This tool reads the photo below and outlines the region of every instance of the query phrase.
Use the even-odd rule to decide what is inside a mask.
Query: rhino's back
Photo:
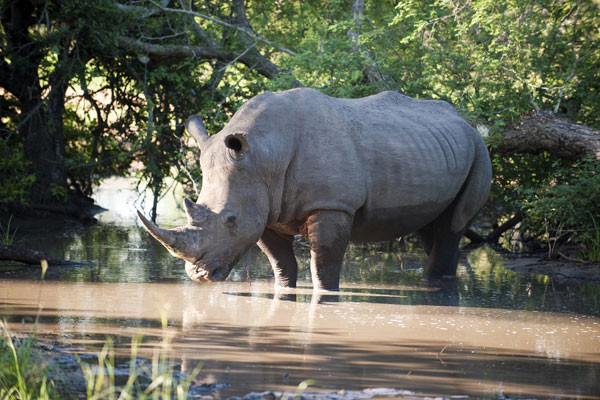
[[[419,229],[437,217],[455,199],[467,177],[474,159],[475,147],[474,140],[480,140],[478,135],[456,112],[449,104],[441,101],[417,100],[392,92],[384,92],[377,95],[355,100],[347,100],[357,117],[352,118],[351,124],[360,127],[349,129],[358,147],[357,158],[364,167],[366,195],[362,206],[356,211],[353,235],[353,240],[383,240],[405,234]]]
[[[280,140],[294,147],[292,160],[287,172],[281,217],[284,223],[301,218],[315,209],[339,209],[355,214],[354,240],[380,240],[413,231],[439,215],[456,196],[467,176],[474,157],[474,140],[479,139],[477,134],[446,102],[417,100],[392,92],[383,92],[376,95],[358,99],[339,99],[330,97],[311,89],[295,89],[290,91],[260,95],[254,104],[250,103],[247,111],[261,114],[253,123],[264,126],[259,130],[273,132]]]

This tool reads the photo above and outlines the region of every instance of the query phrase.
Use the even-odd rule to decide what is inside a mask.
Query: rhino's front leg
[[[344,256],[349,240],[351,232],[353,217],[344,211],[323,210],[314,212],[308,217],[302,228],[302,234],[309,240],[311,251],[311,273],[314,289],[339,290],[339,285],[340,271]]]
[[[274,273],[276,285],[283,287],[296,287],[297,275],[298,268],[292,245],[294,237],[292,236],[280,234],[267,228],[258,242],[258,245],[268,258]]]

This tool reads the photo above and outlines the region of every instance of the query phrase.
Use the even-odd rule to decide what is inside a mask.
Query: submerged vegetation
[[[60,212],[72,213],[105,177],[136,174],[140,186],[150,188],[154,195],[152,217],[156,218],[156,203],[166,189],[166,177],[174,177],[193,194],[201,178],[194,143],[184,134],[183,121],[192,114],[201,113],[210,132],[218,131],[245,100],[266,90],[284,90],[302,85],[316,88],[332,96],[360,97],[391,89],[416,98],[434,98],[450,102],[486,137],[494,165],[493,191],[486,212],[492,228],[522,214],[512,232],[528,249],[543,245],[558,249],[567,242],[581,247],[580,257],[597,261],[600,215],[598,197],[599,178],[598,160],[564,156],[542,148],[502,151],[502,133],[529,115],[558,115],[591,128],[600,129],[600,15],[596,0],[514,1],[470,0],[456,3],[439,0],[404,2],[358,0],[262,2],[249,0],[172,2],[95,0],[51,0],[36,2],[21,0],[0,2],[0,209],[10,209],[23,202],[34,208],[41,204],[61,205]]]

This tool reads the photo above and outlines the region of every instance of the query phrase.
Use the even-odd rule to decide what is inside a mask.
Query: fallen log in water
[[[9,245],[0,245],[0,261],[15,261],[33,265],[39,265],[43,259],[47,261],[49,265],[82,265],[82,263],[73,262],[68,260],[58,259],[48,256],[45,252],[39,251],[29,250]]]

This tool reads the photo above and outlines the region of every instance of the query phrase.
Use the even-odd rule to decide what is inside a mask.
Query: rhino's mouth
[[[186,262],[186,272],[190,279],[197,282],[214,281],[222,281],[226,279],[229,274],[230,269],[228,267],[224,262],[218,261],[208,263],[199,262],[195,263],[190,263]]]

